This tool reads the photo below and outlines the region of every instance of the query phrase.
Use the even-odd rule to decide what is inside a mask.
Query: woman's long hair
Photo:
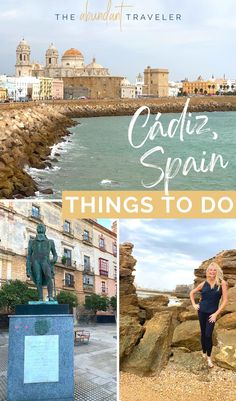
[[[210,268],[213,267],[216,269],[216,277],[215,281],[218,288],[218,290],[219,290],[222,284],[223,278],[223,272],[219,265],[215,262],[213,262],[207,267],[206,272],[206,277],[207,275],[207,274]]]

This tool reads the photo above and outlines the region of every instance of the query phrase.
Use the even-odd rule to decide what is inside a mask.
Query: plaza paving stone
[[[75,388],[74,401],[117,401],[117,356],[116,352],[117,348],[116,329],[116,324],[98,324],[96,325],[86,325],[86,327],[79,326],[80,329],[84,329],[90,332],[91,336],[88,344],[75,345],[74,350]],[[0,333],[0,401],[6,401],[7,371],[8,332]]]

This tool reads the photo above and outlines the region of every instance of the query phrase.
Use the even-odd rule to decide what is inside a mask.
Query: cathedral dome
[[[52,42],[47,50],[47,53],[51,52],[55,52],[53,53],[57,52],[58,54],[58,50],[57,49],[53,44]]]
[[[81,52],[78,50],[74,48],[72,48],[65,51],[62,57],[62,67],[65,68],[71,69],[72,68],[84,68],[84,58]]]
[[[86,68],[93,69],[102,69],[105,68],[101,65],[97,63],[96,64],[96,60],[97,59],[93,58],[92,62],[86,66]]]
[[[17,49],[23,49],[21,48],[27,49],[31,48],[30,47],[26,40],[23,38],[20,42],[17,47]]]
[[[32,65],[32,70],[42,70],[43,69],[42,65],[36,62],[33,62]]]
[[[46,58],[51,57],[58,58],[59,54],[57,48],[51,43],[49,47],[46,52]]]
[[[78,50],[74,48],[69,48],[71,49],[66,50],[63,55],[63,57],[67,57],[74,56],[83,57],[82,53]]]

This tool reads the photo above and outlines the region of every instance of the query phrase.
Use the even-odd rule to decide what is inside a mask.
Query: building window
[[[85,230],[84,231],[83,236],[83,240],[88,241],[89,241],[90,237],[89,239],[89,231]]]
[[[114,279],[117,280],[117,267],[118,266],[114,265]]]
[[[51,64],[51,58],[49,58],[49,64]]]
[[[117,256],[117,246],[116,242],[113,242],[113,252],[114,256]]]
[[[93,277],[89,276],[84,276],[83,280],[83,284],[86,286],[94,287],[93,286]]]
[[[38,219],[40,219],[40,207],[32,205],[31,214],[32,217]]]
[[[71,233],[71,223],[70,222],[65,220],[64,225],[64,232],[69,233]]]
[[[101,258],[99,258],[99,271],[100,275],[108,277],[109,267],[109,261]]]
[[[66,263],[64,263],[68,266],[72,266],[72,251],[70,249],[64,248],[64,259]]]
[[[20,57],[20,61],[22,61],[22,54],[20,54],[19,59]]]
[[[86,270],[90,269],[90,257],[86,255],[84,255],[84,269]]]
[[[65,286],[68,287],[74,288],[75,284],[74,286],[75,283],[74,282],[74,277],[73,275],[69,273],[65,273],[65,278],[64,283],[65,281]]]
[[[104,249],[105,249],[105,240],[103,236],[102,235],[99,239],[99,248]]]
[[[106,283],[107,282],[103,281],[101,283],[101,290],[102,294],[106,294],[107,292]]]

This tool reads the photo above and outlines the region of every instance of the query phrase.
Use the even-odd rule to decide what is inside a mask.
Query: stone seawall
[[[182,112],[186,98],[173,99],[167,98],[165,99],[147,99],[131,100],[71,101],[47,102],[43,103],[3,104],[0,105],[0,198],[19,198],[33,196],[37,190],[37,186],[31,177],[24,170],[25,166],[40,168],[44,168],[51,163],[47,160],[50,154],[50,146],[61,141],[63,136],[69,135],[67,128],[74,125],[73,118],[122,115],[132,115],[140,106],[145,105],[149,107],[152,113],[163,112],[161,113]],[[191,98],[189,107],[189,111],[201,112],[204,111],[236,111],[236,97],[223,97],[211,98]]]
[[[34,195],[37,187],[33,180],[24,170],[25,166],[40,168],[45,168],[47,165],[47,159],[50,153],[50,146],[59,141],[61,137],[67,134],[66,127],[73,125],[73,121],[56,108],[46,105],[40,105],[32,107],[17,108],[0,110],[0,198],[20,198]]]

